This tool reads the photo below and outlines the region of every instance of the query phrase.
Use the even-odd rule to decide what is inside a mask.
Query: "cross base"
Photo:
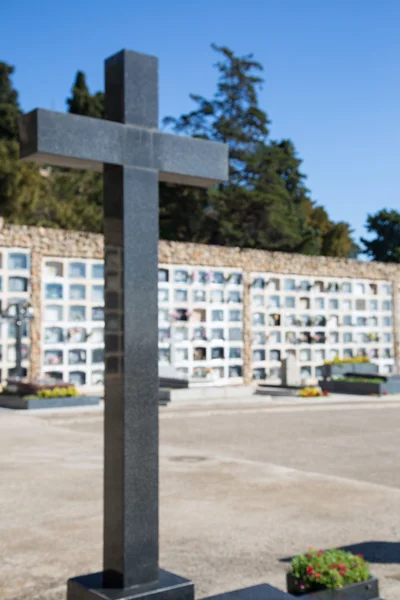
[[[103,587],[103,572],[95,573],[76,577],[68,580],[67,587],[67,600],[180,600],[194,600],[194,585],[191,581],[164,570],[159,569],[159,580],[153,583],[126,588],[115,589]]]

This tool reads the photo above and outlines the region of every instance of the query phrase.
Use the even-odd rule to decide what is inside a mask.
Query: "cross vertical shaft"
[[[104,500],[104,586],[109,587],[128,587],[157,581],[159,576],[158,563],[158,329],[157,306],[158,232],[158,173],[155,169],[104,164],[105,300],[105,412],[104,427],[105,449]],[[130,125],[156,128],[158,119],[157,61],[154,57],[122,52],[107,60],[105,69],[106,83],[105,105],[106,119]]]

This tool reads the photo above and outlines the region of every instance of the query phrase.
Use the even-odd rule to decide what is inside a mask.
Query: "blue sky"
[[[0,59],[16,66],[15,82],[24,112],[39,107],[63,111],[76,71],[85,70],[91,92],[103,88],[103,59],[121,49],[126,48],[159,56],[160,63],[160,117],[168,114],[177,115],[191,108],[189,92],[212,95],[216,84],[215,56],[210,47],[211,43],[226,45],[239,54],[252,52],[265,68],[265,84],[260,96],[260,104],[272,120],[271,133],[274,139],[290,137],[298,150],[313,198],[324,205],[334,220],[347,220],[354,228],[357,236],[363,235],[366,215],[385,207],[400,209],[397,181],[400,139],[400,38],[398,34],[400,19],[400,2],[396,0],[229,0],[145,0],[70,0],[66,2],[20,0],[16,2],[0,2],[2,33],[0,40]]]

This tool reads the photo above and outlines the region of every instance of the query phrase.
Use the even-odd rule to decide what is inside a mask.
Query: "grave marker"
[[[282,386],[287,387],[299,387],[301,384],[300,368],[298,363],[296,359],[292,354],[288,354],[286,358],[282,360],[281,374]]]
[[[155,599],[161,597],[165,600],[190,600],[193,596],[193,583],[158,568],[158,324],[157,301],[158,261],[158,180],[207,187],[228,178],[228,147],[221,144],[158,132],[158,60],[154,57],[124,50],[105,61],[105,120],[38,109],[21,117],[21,158],[44,164],[103,171],[104,183],[105,285],[105,397],[104,556],[104,572],[71,579],[68,585],[68,600],[138,598],[150,595]],[[119,279],[119,290],[112,289],[106,281]]]

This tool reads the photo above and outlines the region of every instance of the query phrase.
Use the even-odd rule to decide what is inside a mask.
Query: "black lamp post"
[[[33,319],[33,308],[29,301],[22,300],[11,304],[2,312],[1,317],[6,320],[14,322],[15,326],[16,356],[16,375],[18,379],[22,379],[22,326],[24,323]]]

